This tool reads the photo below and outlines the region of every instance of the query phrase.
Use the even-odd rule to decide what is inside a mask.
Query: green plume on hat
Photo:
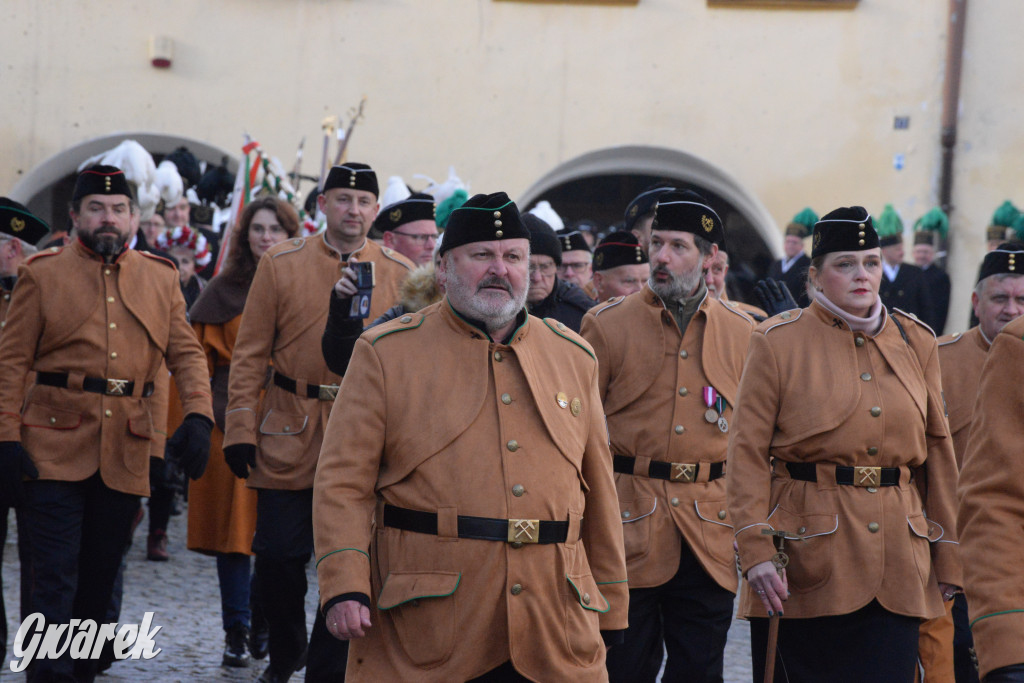
[[[934,207],[919,218],[914,227],[915,231],[928,231],[938,233],[942,239],[947,236],[949,225],[949,220],[947,214],[939,207]]]
[[[892,204],[886,204],[884,209],[880,215],[873,221],[876,232],[880,238],[903,235],[903,223]]]
[[[1011,201],[1005,200],[995,211],[992,218],[992,224],[996,226],[1011,227],[1022,213],[1013,205]]]
[[[1016,241],[1024,241],[1024,213],[1019,213],[1012,226],[1015,236]]]
[[[435,222],[437,226],[442,228],[446,226],[448,219],[453,211],[461,206],[468,200],[469,196],[466,190],[460,188],[455,190],[452,194],[437,205],[435,215]]]
[[[818,221],[819,217],[810,207],[806,207],[794,216],[791,222],[803,225],[810,231]]]

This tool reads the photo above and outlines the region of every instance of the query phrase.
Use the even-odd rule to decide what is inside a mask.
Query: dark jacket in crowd
[[[934,329],[933,321],[929,319],[933,310],[927,281],[922,270],[914,265],[904,263],[899,266],[896,279],[891,281],[883,274],[879,294],[883,303],[890,311],[895,308],[914,315]]]
[[[580,288],[556,277],[554,286],[551,293],[547,298],[535,304],[528,304],[528,313],[540,318],[552,318],[564,324],[575,332],[579,333],[583,315],[598,302],[592,299]]]
[[[782,260],[777,260],[771,265],[767,277],[784,282],[800,308],[805,308],[810,305],[806,290],[807,273],[812,261],[806,254],[801,254],[795,264],[783,274],[781,266]]]

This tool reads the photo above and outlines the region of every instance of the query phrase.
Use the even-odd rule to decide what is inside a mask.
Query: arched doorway
[[[706,197],[725,223],[731,264],[730,279],[741,298],[753,301],[749,294],[752,283],[765,275],[771,262],[781,254],[782,238],[775,222],[758,198],[722,169],[703,159],[682,151],[653,146],[622,146],[593,151],[561,164],[538,180],[523,194],[518,203],[524,210],[546,199],[568,224],[586,218],[608,228],[622,225],[625,207],[638,194],[655,182],[667,180],[682,189],[694,189]]]
[[[135,140],[151,154],[157,162],[181,145],[187,147],[200,162],[204,161],[209,165],[219,165],[226,160],[229,170],[236,172],[239,153],[230,152],[205,142],[178,135],[147,132],[135,132],[110,135],[91,139],[57,153],[34,168],[15,185],[10,194],[12,198],[26,205],[34,213],[44,220],[56,231],[64,228],[67,221],[67,203],[72,194],[78,167],[84,160],[113,148],[125,140]]]

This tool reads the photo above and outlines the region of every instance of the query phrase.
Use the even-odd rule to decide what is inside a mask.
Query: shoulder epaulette
[[[26,259],[26,263],[31,263],[36,260],[47,256],[51,256],[59,253],[63,250],[64,246],[54,246],[40,251]]]
[[[176,264],[172,261],[166,258],[152,253],[144,250],[140,250],[136,253],[138,253],[162,264],[170,267],[176,270],[177,268]]]
[[[376,336],[370,341],[371,345],[375,345],[377,341],[393,333],[406,331],[418,328],[423,323],[425,316],[420,313],[411,313],[402,315],[398,318],[381,325],[382,328]]]
[[[271,258],[276,258],[282,255],[295,252],[302,249],[306,245],[306,240],[302,238],[293,238],[292,240],[281,243],[284,244],[288,244],[291,248],[286,249],[284,248],[271,254]]]
[[[543,322],[552,332],[577,346],[587,353],[592,359],[597,360],[591,349],[574,333],[564,324],[552,318],[544,318]]]
[[[730,301],[724,302],[719,301],[719,303],[723,303],[723,308],[728,311],[741,318],[750,325],[754,324],[753,319],[744,312],[738,309],[735,303]]]
[[[761,324],[765,325],[764,334],[766,334],[777,327],[779,327],[794,322],[800,318],[804,309],[796,309],[795,315],[793,310],[785,311],[774,316]]]
[[[955,343],[959,341],[963,338],[963,333],[957,332],[948,337],[944,337],[938,340],[938,345],[943,346]]]
[[[399,264],[404,267],[408,270],[412,270],[408,263],[400,259],[395,257],[395,251],[388,247],[381,247],[382,252],[385,257]]]
[[[913,321],[927,330],[934,338],[936,335],[934,330],[928,325],[919,319],[915,314],[907,312],[897,308],[892,308],[893,314],[898,313],[908,319]]]
[[[596,316],[609,309],[623,302],[625,298],[624,296],[619,296],[615,297],[612,297],[602,304],[599,304],[595,307],[591,309],[592,313]]]

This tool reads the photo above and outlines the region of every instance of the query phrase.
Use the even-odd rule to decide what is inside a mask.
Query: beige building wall
[[[306,136],[305,173],[318,170],[323,117],[345,112],[367,96],[366,115],[353,136],[348,158],[370,162],[383,176],[427,174],[441,181],[452,164],[473,191],[507,190],[514,197],[552,169],[587,152],[623,145],[650,145],[685,151],[720,168],[759,198],[779,226],[806,204],[820,212],[859,202],[875,213],[891,201],[909,224],[937,202],[940,124],[948,3],[938,0],[861,0],[853,10],[731,9],[706,6],[704,0],[646,0],[624,6],[478,0],[185,0],[165,1],[6,0],[0,7],[0,93],[6,109],[0,120],[0,192],[9,193],[22,178],[53,155],[94,138],[128,130],[183,135],[236,153],[246,131],[290,168],[298,141]],[[954,290],[949,330],[966,326],[969,296],[992,210],[1006,197],[1022,204],[1024,69],[1017,36],[1022,12],[1019,0],[973,0],[969,7],[955,176],[951,266]],[[168,70],[151,67],[147,47],[151,35],[174,40],[174,63]],[[908,130],[894,130],[894,116],[910,116]]]

